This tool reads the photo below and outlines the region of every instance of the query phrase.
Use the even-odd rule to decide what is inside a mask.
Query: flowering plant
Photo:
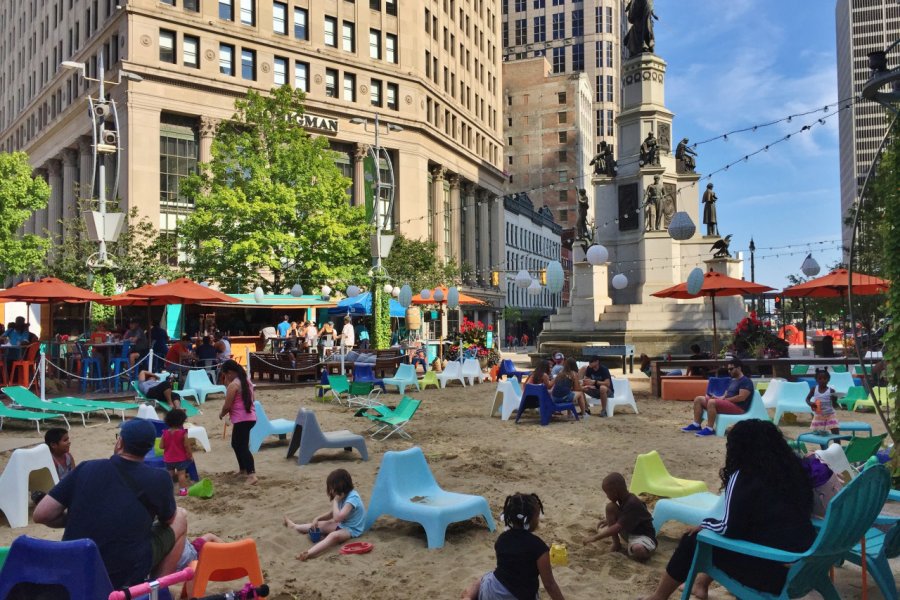
[[[460,337],[461,341],[467,345],[486,346],[486,341],[487,337],[486,332],[491,330],[486,328],[482,321],[471,321],[465,316],[459,327]]]
[[[731,346],[732,351],[737,352],[743,350],[750,353],[749,358],[779,358],[788,356],[788,342],[780,338],[766,327],[764,323],[758,319],[755,312],[751,312],[748,316],[741,320],[735,328],[733,340]]]

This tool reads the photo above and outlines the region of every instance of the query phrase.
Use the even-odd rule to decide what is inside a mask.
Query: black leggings
[[[253,456],[249,448],[250,431],[256,423],[255,421],[243,421],[233,424],[231,444],[238,462],[239,469],[249,474],[255,473],[255,465]]]
[[[782,589],[786,580],[787,568],[776,562],[748,556],[717,548],[712,551],[713,563],[717,567],[738,581],[747,586],[760,591],[772,594],[778,594]],[[674,579],[679,582],[684,582],[689,574],[697,543],[696,534],[685,534],[681,539],[666,568],[666,572]]]

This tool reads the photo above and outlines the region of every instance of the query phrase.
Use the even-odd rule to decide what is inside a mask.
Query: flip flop
[[[340,550],[340,553],[345,555],[354,554],[364,554],[369,552],[374,548],[373,544],[366,542],[355,542],[344,545]]]

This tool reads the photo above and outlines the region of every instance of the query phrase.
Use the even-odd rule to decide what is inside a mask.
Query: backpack
[[[842,479],[813,453],[803,458],[803,463],[810,477],[813,488],[814,501],[812,515],[820,518],[824,517],[831,499],[843,488],[844,484]]]

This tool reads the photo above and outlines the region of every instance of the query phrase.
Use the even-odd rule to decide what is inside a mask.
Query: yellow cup
[[[550,548],[550,557],[551,565],[556,566],[568,566],[568,558],[567,549],[564,544],[559,544],[553,543]]]

